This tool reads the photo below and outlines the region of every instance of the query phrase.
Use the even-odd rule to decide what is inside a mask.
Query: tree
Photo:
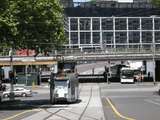
[[[9,0],[0,0],[0,43],[1,41],[0,47],[2,51],[5,48],[11,47],[12,42],[14,41],[18,32],[16,27],[16,23],[17,23],[15,18],[14,18],[12,14],[11,16],[10,7]]]
[[[160,7],[160,0],[152,0],[152,3],[155,5]]]
[[[8,45],[13,42],[14,42],[15,48],[25,48],[32,49],[41,48],[42,50],[56,48],[62,45],[65,41],[64,29],[63,20],[63,11],[62,7],[59,3],[58,0],[5,0],[6,4],[2,2],[4,2],[4,0],[0,0],[0,4],[1,3],[5,4],[5,7],[2,8],[0,5],[0,10],[3,14],[0,15],[0,25],[1,27],[0,32],[1,40]]]

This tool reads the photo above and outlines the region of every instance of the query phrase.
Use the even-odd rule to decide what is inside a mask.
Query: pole
[[[10,100],[14,100],[14,91],[13,93],[14,87],[13,85],[14,79],[13,77],[10,77]],[[13,49],[11,48],[9,52],[10,60],[11,74],[15,74],[13,72]]]
[[[155,42],[154,40],[153,47],[153,53],[152,51],[153,55],[153,72],[154,70],[153,75],[153,84],[156,85],[155,74]]]

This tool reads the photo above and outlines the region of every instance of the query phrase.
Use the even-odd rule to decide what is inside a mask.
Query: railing
[[[62,55],[66,56],[71,55],[88,54],[123,54],[128,53],[132,54],[132,53],[136,54],[135,53],[139,54],[144,53],[153,53],[153,49],[145,48],[136,48],[138,49],[134,48],[109,48],[105,49],[87,49],[83,50],[79,49],[67,49],[55,50],[51,50],[54,52],[49,52],[48,55],[51,56],[58,55]],[[160,53],[160,48],[155,48],[155,54],[158,53]],[[7,52],[6,54],[0,54],[0,56],[8,56]],[[37,55],[40,56],[44,56],[46,55],[40,54]],[[16,56],[15,52],[13,55],[14,56]]]

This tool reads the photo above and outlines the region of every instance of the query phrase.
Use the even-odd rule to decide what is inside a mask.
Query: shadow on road
[[[56,104],[52,105],[49,100],[50,99],[40,99],[38,100],[20,100],[8,101],[4,101],[0,103],[0,111],[3,110],[24,110],[33,109],[40,108],[44,109],[51,108],[58,108],[65,107],[61,105],[77,104],[81,102],[80,98],[77,102],[71,103],[70,103],[63,101],[57,102]]]

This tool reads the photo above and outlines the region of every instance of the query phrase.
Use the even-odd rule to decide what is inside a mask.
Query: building
[[[96,48],[103,49],[107,50],[114,49],[120,50],[128,48],[136,50],[134,48],[141,49],[152,50],[153,46],[154,47],[159,50],[160,46],[160,18],[159,16],[160,10],[150,3],[149,0],[133,0],[133,2],[127,2],[107,1],[102,1],[96,2],[69,2],[67,7],[66,5],[64,9],[67,17],[68,23],[68,30],[67,30],[69,42],[66,46],[72,48],[81,48],[82,50],[86,48]]]

